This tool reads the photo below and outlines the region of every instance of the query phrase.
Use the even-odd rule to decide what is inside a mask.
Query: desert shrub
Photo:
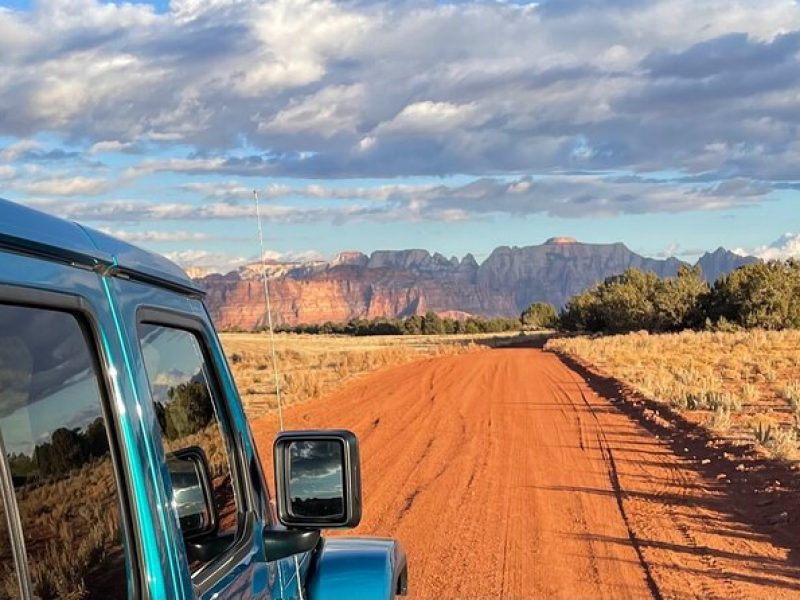
[[[562,311],[559,316],[559,327],[564,330],[569,331],[584,331],[593,332],[603,330],[605,324],[601,318],[599,310],[600,300],[596,290],[588,290],[573,296],[568,302]]]
[[[423,335],[437,335],[445,333],[444,325],[441,318],[436,313],[429,311],[423,316],[421,331]]]
[[[401,320],[397,319],[378,318],[373,320],[361,319],[354,319],[346,323],[300,324],[293,326],[280,326],[278,332],[318,335],[331,334],[357,336],[390,335],[432,335],[498,333],[518,330],[522,327],[519,319],[498,317],[494,318],[478,317],[469,317],[465,320],[442,317],[430,311],[424,315],[414,315]]]
[[[796,428],[782,428],[775,420],[768,416],[764,415],[758,415],[751,425],[753,437],[758,444],[772,457],[782,460],[789,460],[793,459],[797,456],[798,446],[798,433]]]
[[[709,410],[726,410],[728,413],[741,411],[742,407],[742,402],[741,398],[733,394],[727,392],[713,391],[706,392],[705,405]]]
[[[206,427],[214,417],[212,401],[210,402],[206,385],[200,382],[188,382],[169,388],[168,392],[169,402],[164,406],[156,404],[156,409],[164,434],[168,439],[173,440],[197,433]]]
[[[744,266],[721,278],[715,283],[705,302],[704,309],[711,324],[730,323],[747,328],[760,328],[771,330],[800,327],[800,260],[759,262]]]
[[[707,427],[714,431],[721,433],[727,432],[731,427],[732,422],[731,419],[731,411],[719,405],[706,423]]]
[[[603,330],[611,332],[624,332],[642,329],[652,330],[653,325],[654,303],[655,289],[660,279],[653,273],[647,273],[633,269],[629,269],[621,275],[607,279],[598,289],[599,295],[599,302],[597,308],[599,319],[603,324]]]
[[[792,429],[778,429],[774,434],[772,440],[767,444],[766,448],[769,454],[773,457],[782,460],[791,460],[796,458],[798,449],[798,439],[796,430]]]
[[[407,318],[403,321],[402,328],[402,333],[410,335],[420,335],[422,332],[422,317],[418,315],[414,315]]]
[[[323,388],[323,384],[321,376],[318,371],[296,371],[298,372],[286,373],[282,376],[283,381],[281,387],[282,391],[288,396],[290,400],[301,400],[314,398],[320,395]]]
[[[745,403],[749,404],[753,404],[757,402],[760,397],[760,393],[757,386],[751,383],[744,383],[741,390],[742,397]]]
[[[781,397],[787,401],[795,412],[800,412],[800,380],[793,380],[788,383],[782,388],[780,393]]]
[[[760,415],[754,419],[751,425],[751,429],[753,437],[758,444],[765,447],[769,446],[774,441],[779,428],[778,424],[771,418],[763,415]]]
[[[704,323],[704,329],[711,332],[728,333],[734,333],[744,330],[741,326],[728,320],[725,316],[721,316],[713,320],[704,309],[705,318]]]
[[[690,268],[682,265],[679,269],[676,277],[662,279],[656,286],[653,301],[654,313],[652,317],[651,330],[660,332],[675,331],[687,328],[696,328],[703,324],[704,317],[702,306],[702,301],[709,292],[709,288],[698,267]]]
[[[667,332],[690,328],[705,328],[712,331],[731,332],[741,329],[761,328],[767,330],[778,330],[788,328],[800,328],[800,261],[792,259],[785,261],[758,262],[741,267],[716,281],[712,288],[704,281],[699,269],[681,266],[675,278],[659,278],[656,274],[628,268],[623,274],[608,278],[602,283],[571,298],[560,315],[559,324],[564,330],[619,333],[645,329],[652,332]]]
[[[555,309],[551,304],[538,302],[532,304],[522,312],[520,317],[522,324],[530,327],[541,328],[552,328],[556,326],[558,321],[558,316]]]
[[[797,349],[800,345],[800,330],[766,331],[740,329],[735,332],[687,331],[657,335],[634,333],[624,335],[559,337],[548,340],[546,348],[569,354],[620,380],[645,396],[685,412],[685,417],[695,423],[701,423],[719,435],[731,435],[735,440],[745,436],[761,446],[765,452],[777,458],[793,456],[793,444],[800,435],[800,363]],[[775,409],[782,399],[793,411]],[[769,372],[773,381],[768,386],[760,374]]]
[[[679,393],[674,395],[670,399],[670,404],[673,408],[682,409],[688,409],[689,405],[688,394],[684,393]]]
[[[659,278],[656,274],[628,268],[622,275],[610,277],[597,286],[572,298],[560,314],[559,325],[566,330],[615,332],[620,333],[645,329],[652,332],[676,331],[688,327],[697,327],[703,323],[702,300],[708,292],[708,286],[702,278],[699,269],[682,266],[674,278]]]

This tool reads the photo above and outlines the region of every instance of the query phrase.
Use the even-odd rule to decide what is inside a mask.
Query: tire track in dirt
[[[552,354],[529,348],[512,348],[428,360],[379,372],[356,380],[330,396],[288,409],[285,415],[289,428],[342,427],[354,430],[362,441],[364,520],[354,534],[400,538],[409,555],[411,597],[424,598],[800,598],[798,570],[783,550],[736,519],[715,483],[703,479],[691,464],[616,408],[610,400],[596,395],[584,380]],[[252,424],[262,457],[270,455],[275,419],[263,419]]]
[[[612,448],[609,444],[604,431],[600,425],[600,420],[584,390],[580,387],[578,374],[571,374],[571,378],[580,388],[579,396],[583,404],[588,410],[593,420],[598,427],[597,442],[605,461],[608,472],[609,481],[613,490],[619,513],[625,525],[630,542],[636,554],[643,571],[647,585],[654,600],[663,600],[663,596],[652,574],[650,567],[645,559],[641,544],[632,526],[624,504],[624,492],[620,483],[618,471]],[[579,426],[581,449],[586,448],[584,427],[579,412],[577,418]],[[567,394],[565,394],[566,399],[572,402],[572,398]]]

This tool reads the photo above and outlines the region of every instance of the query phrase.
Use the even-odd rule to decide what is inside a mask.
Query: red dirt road
[[[688,460],[674,455],[669,447],[595,393],[555,355],[529,348],[510,348],[430,360],[387,370],[357,380],[330,396],[289,409],[286,416],[288,428],[341,427],[355,430],[361,441],[365,510],[357,535],[391,536],[402,540],[409,557],[411,598],[800,598],[800,567],[790,552],[739,519],[720,482],[704,479]],[[276,419],[267,417],[253,424],[262,456],[269,456]]]

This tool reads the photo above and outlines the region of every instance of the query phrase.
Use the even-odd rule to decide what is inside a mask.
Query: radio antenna
[[[263,284],[269,333],[271,354],[277,400],[277,404],[279,425],[279,430],[283,433],[284,427],[282,408],[282,399],[278,364],[272,315],[271,303],[266,265],[262,222],[259,199],[257,190],[253,190],[258,228],[260,254],[261,276]]]

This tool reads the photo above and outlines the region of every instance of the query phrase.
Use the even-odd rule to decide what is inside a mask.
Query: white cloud
[[[199,172],[336,177],[543,172],[572,169],[717,171],[764,179],[791,179],[799,152],[792,136],[800,79],[794,33],[800,29],[800,8],[789,0],[698,0],[554,2],[523,6],[499,2],[444,4],[429,1],[402,3],[336,3],[329,0],[174,0],[166,14],[157,14],[150,6],[89,0],[53,0],[28,11],[0,11],[0,134],[26,138],[41,132],[85,142],[89,155],[130,150],[142,143],[154,143],[163,149],[179,143],[218,156],[194,161]],[[218,158],[244,141],[262,161]],[[586,139],[585,152],[575,151],[578,139]],[[176,158],[172,168],[189,167]]]
[[[50,196],[87,196],[103,194],[113,188],[110,180],[80,176],[73,177],[56,177],[24,182],[17,184],[16,188],[31,194]]]
[[[485,119],[481,119],[476,103],[462,104],[456,104],[448,102],[440,102],[424,101],[414,103],[404,107],[402,111],[388,122],[383,123],[377,127],[374,133],[379,136],[383,134],[390,133],[425,135],[433,135],[448,132],[466,126],[474,126],[482,124]]]
[[[264,250],[264,257],[265,261],[281,263],[305,263],[325,260],[326,257],[320,252],[316,250],[311,250],[291,251],[287,252],[272,250]]]
[[[238,206],[227,203],[194,204],[185,202],[169,202],[163,203],[135,200],[85,201],[75,201],[44,199],[25,200],[27,205],[60,217],[81,222],[109,223],[151,221],[221,221],[237,219],[246,220],[254,219],[255,209],[249,205]],[[290,223],[316,222],[334,219],[338,215],[347,211],[300,208],[270,204],[262,207],[261,212],[263,218],[268,221]]]
[[[247,266],[252,270],[260,273],[260,263],[257,257],[250,257],[238,256],[220,252],[216,252],[199,249],[182,250],[163,254],[168,258],[188,271],[191,276],[200,276],[210,273],[226,273]],[[268,265],[267,271],[270,276],[283,273],[287,270],[283,265],[288,265],[313,262],[325,260],[325,255],[315,250],[295,251],[285,252],[265,249],[264,258]]]
[[[106,153],[121,152],[132,148],[133,144],[129,142],[126,143],[114,140],[102,140],[91,145],[87,152],[88,154],[92,155]]]
[[[318,81],[327,73],[329,61],[346,57],[350,48],[370,22],[366,17],[329,1],[289,0],[279,0],[262,4],[242,3],[249,6],[248,15],[251,20],[254,37],[258,43],[257,50],[249,55],[249,61],[238,65],[241,70],[235,74],[233,82],[236,90],[246,97],[271,94],[280,89],[307,85]]]
[[[42,146],[36,141],[28,139],[22,139],[4,148],[0,152],[0,160],[7,161],[14,161],[22,155],[29,151],[38,149]]]
[[[542,214],[567,218],[612,217],[626,214],[666,213],[729,209],[756,204],[767,193],[767,189],[734,180],[720,184],[681,184],[631,177],[605,177],[597,175],[557,175],[547,177],[483,178],[452,185],[434,184],[349,187],[317,185],[298,186],[272,185],[262,190],[261,214],[268,222],[289,223],[368,221],[376,222],[429,220],[460,221],[500,215],[522,217]],[[100,222],[254,220],[255,208],[251,201],[241,201],[252,192],[229,181],[216,189],[213,184],[199,184],[193,189],[204,194],[209,201],[201,203],[173,202],[117,201],[76,202],[41,200],[28,201],[31,205],[80,221]]]
[[[470,219],[489,214],[589,216],[727,208],[760,202],[773,187],[796,183],[800,146],[794,133],[800,113],[800,7],[790,0],[556,1],[524,6],[502,2],[442,3],[431,1],[389,3],[318,0],[174,0],[162,15],[146,5],[80,0],[50,0],[29,10],[0,10],[0,136],[12,140],[0,156],[16,172],[15,189],[37,196],[87,196],[107,193],[131,177],[174,173],[226,179],[222,182],[189,182],[167,203],[72,203],[58,210],[97,219],[249,219],[251,186],[237,177],[289,177],[343,179],[464,174],[474,182],[458,186],[268,186],[264,197],[309,199],[309,207],[269,206],[269,218],[291,222],[358,219]],[[81,149],[81,159],[111,173],[103,180],[94,172],[50,171],[30,156],[52,138]],[[672,183],[572,177],[564,173],[644,173],[653,171],[681,173]],[[187,192],[203,196],[207,205],[177,201]],[[124,167],[115,156],[104,165],[105,154],[126,152]],[[336,209],[316,206],[315,201],[340,200]]]
[[[171,242],[200,241],[209,239],[210,235],[200,232],[178,231],[160,231],[156,230],[138,231],[133,231],[107,228],[101,226],[100,230],[109,235],[133,243],[156,243]]]
[[[734,250],[736,253],[744,256],[755,256],[764,260],[784,260],[790,258],[800,258],[800,234],[786,233],[771,244],[766,246],[761,246],[751,250],[739,249]]]
[[[176,263],[185,269],[193,269],[199,271],[215,272],[226,273],[251,262],[245,257],[232,255],[224,253],[204,250],[192,249],[165,253],[164,256]]]
[[[259,124],[258,131],[265,134],[294,134],[303,133],[329,138],[337,134],[358,132],[364,109],[365,96],[363,83],[344,86],[333,86],[327,87],[309,96],[290,102],[289,106],[277,113],[270,121]]]
[[[252,198],[253,188],[247,186],[235,181],[212,182],[188,183],[181,186],[182,189],[201,196],[208,199],[214,199],[230,201],[240,201]]]

